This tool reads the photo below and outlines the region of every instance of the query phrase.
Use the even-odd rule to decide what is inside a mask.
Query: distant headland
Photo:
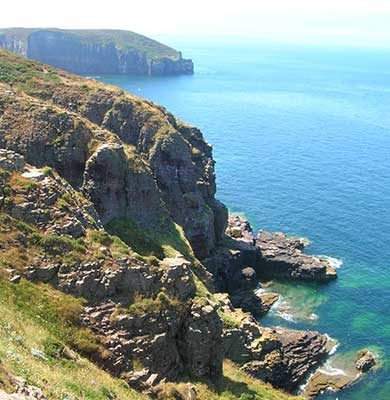
[[[93,74],[149,75],[154,76],[193,74],[194,68],[192,60],[182,58],[181,52],[147,37],[130,31],[118,30],[66,30],[54,28],[43,29],[35,28],[10,28],[8,29],[0,29],[0,47],[11,52],[78,74],[86,75]]]

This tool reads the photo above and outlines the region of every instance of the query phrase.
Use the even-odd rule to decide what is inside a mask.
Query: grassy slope
[[[3,34],[13,36],[25,42],[30,34],[41,30],[61,32],[77,39],[84,43],[95,43],[104,44],[115,43],[118,48],[125,50],[135,50],[146,54],[148,59],[170,58],[176,60],[179,56],[179,52],[159,42],[134,32],[122,30],[110,30],[106,29],[98,30],[65,30],[53,28],[42,29],[36,28],[12,28],[8,29],[0,29],[0,35]]]
[[[52,356],[46,361],[31,356],[31,348],[43,349],[49,355],[53,345],[65,345],[80,353],[87,354],[94,342],[89,332],[80,326],[78,318],[81,311],[82,301],[59,292],[47,285],[37,285],[24,282],[18,285],[11,285],[2,275],[2,270],[10,266],[6,262],[10,256],[10,251],[18,253],[20,248],[12,248],[12,230],[3,230],[4,221],[0,220],[0,230],[6,234],[0,237],[0,387],[4,386],[7,371],[23,376],[32,384],[42,387],[49,399],[61,398],[63,394],[69,394],[78,399],[108,399],[108,392],[114,392],[117,399],[135,399],[143,397],[127,388],[123,382],[113,378],[84,358],[79,358],[77,362]],[[12,83],[12,90],[40,98],[44,103],[47,91],[53,90],[53,86],[72,83],[75,91],[83,90],[84,86],[91,90],[102,91],[103,85],[87,81],[11,54],[0,50],[0,82],[5,90]],[[196,383],[198,400],[257,399],[288,399],[293,397],[281,393],[239,371],[237,367],[230,363],[224,363],[224,378],[218,383]],[[145,243],[139,243],[133,238],[142,233],[133,226],[129,226],[128,235],[130,244],[134,241],[146,255],[152,255],[156,247],[159,252],[171,254],[172,248],[178,249],[185,254],[189,244],[183,239],[180,231],[176,231],[165,243],[171,246],[165,247],[161,237],[151,237],[152,247],[148,249]],[[125,251],[125,245],[117,239],[98,233],[89,232],[86,240],[103,244],[116,247],[119,252]],[[27,265],[28,259],[13,253],[12,260],[20,262],[20,271]],[[169,384],[166,389],[168,397],[173,390],[180,390],[183,384]],[[121,93],[118,89],[104,87],[104,90]],[[202,296],[209,294],[203,284]],[[121,223],[111,228],[122,230]],[[39,240],[36,245],[45,248]],[[26,100],[36,101],[26,95]],[[132,100],[142,102],[143,108],[147,106],[140,100]],[[2,104],[0,96],[0,109]]]
[[[70,338],[74,336],[80,328],[77,323],[82,301],[62,293],[44,284],[37,285],[23,281],[18,285],[11,284],[0,277],[0,388],[10,390],[6,373],[24,377],[30,384],[43,388],[48,399],[60,399],[70,395],[77,399],[92,400],[105,400],[111,398],[119,400],[139,400],[148,398],[128,388],[126,383],[111,376],[86,359],[78,356],[73,360],[56,355],[56,350],[73,342]],[[270,386],[243,373],[232,362],[224,361],[224,377],[218,382],[195,382],[197,400],[286,400],[295,398],[274,389]],[[165,399],[176,399],[176,393],[185,393],[186,383],[175,384],[171,383],[165,385],[160,396]],[[47,360],[36,358],[31,353],[32,348],[40,350],[47,356]]]
[[[77,356],[76,360],[70,360],[64,357],[55,355],[54,349],[61,348],[68,340],[66,336],[70,333],[74,335],[80,329],[75,323],[80,311],[80,301],[70,296],[65,295],[46,285],[38,285],[22,282],[18,285],[12,285],[0,277],[0,388],[7,389],[7,372],[25,378],[30,384],[41,387],[49,399],[61,399],[65,397],[89,400],[105,400],[114,394],[118,400],[139,400],[147,398],[129,388],[123,381],[112,377],[84,358]],[[31,349],[43,350],[47,357],[46,361],[32,355]]]

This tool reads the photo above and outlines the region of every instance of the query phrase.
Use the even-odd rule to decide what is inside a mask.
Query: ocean
[[[270,286],[282,293],[282,299],[260,323],[267,325],[279,325],[293,328],[317,330],[339,340],[339,347],[325,368],[346,369],[357,350],[367,347],[379,355],[382,368],[341,393],[324,395],[322,399],[390,400],[390,81],[390,50],[294,45],[246,43],[170,38],[168,42],[194,60],[196,73],[192,76],[168,77],[141,77],[101,76],[101,80],[163,105],[180,118],[200,128],[208,142],[213,145],[217,173],[218,197],[234,212],[244,213],[255,229],[272,230],[309,238],[312,243],[307,251],[312,254],[330,256],[339,267],[337,281],[324,285],[297,283],[276,283]]]

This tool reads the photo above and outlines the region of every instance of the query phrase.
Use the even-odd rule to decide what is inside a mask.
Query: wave
[[[339,342],[335,339],[332,338],[332,337],[325,333],[324,335],[327,339],[330,342],[334,342],[334,345],[329,352],[329,356],[331,356],[335,354],[339,346]]]
[[[296,322],[296,321],[293,314],[285,311],[278,311],[277,310],[276,315],[285,320],[289,322],[297,323]]]
[[[340,268],[342,266],[343,262],[341,259],[336,259],[338,258],[323,255],[319,255],[318,258],[323,259],[329,262],[332,267],[336,269]]]
[[[340,375],[347,376],[348,374],[343,370],[342,369],[333,367],[330,360],[328,360],[323,366],[318,369],[318,372],[320,372],[327,375],[334,376]]]

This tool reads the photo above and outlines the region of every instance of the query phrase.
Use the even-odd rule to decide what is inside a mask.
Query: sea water
[[[379,354],[383,363],[382,368],[342,393],[322,396],[329,399],[390,400],[390,72],[390,50],[249,43],[215,42],[204,40],[188,40],[171,38],[169,43],[194,60],[196,73],[192,76],[168,77],[138,77],[104,76],[100,79],[163,105],[182,119],[201,128],[206,140],[213,145],[217,172],[218,196],[232,211],[245,213],[255,229],[275,230],[310,238],[312,245],[307,249],[310,253],[330,256],[339,265],[337,281],[323,285],[296,283],[275,283],[265,290],[276,290],[282,294],[281,300],[261,322],[267,325],[279,325],[300,329],[315,329],[340,341],[334,360],[345,360],[345,369],[357,350],[368,347]],[[336,362],[335,368],[343,368],[342,363]]]

